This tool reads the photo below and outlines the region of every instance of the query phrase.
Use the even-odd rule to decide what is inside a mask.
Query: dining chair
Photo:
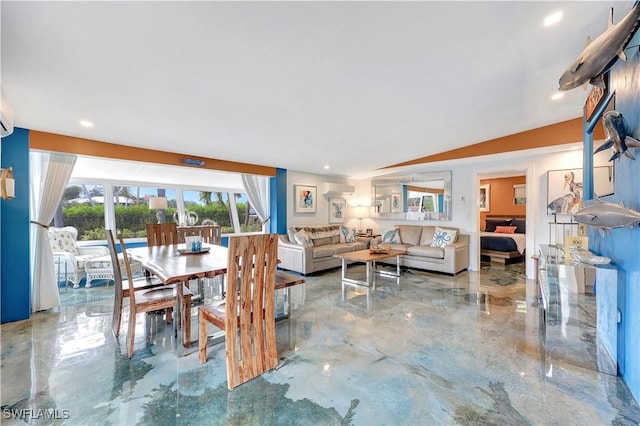
[[[123,255],[122,259],[126,270],[129,292],[128,290],[129,304],[129,319],[127,333],[127,349],[128,357],[132,358],[135,339],[135,331],[136,317],[138,313],[149,312],[160,310],[166,310],[166,320],[167,324],[171,324],[171,316],[170,311],[176,302],[177,295],[176,285],[165,285],[159,287],[140,289],[136,289],[131,276],[131,268],[126,251],[126,247],[122,235],[118,232],[118,238]],[[108,232],[107,237],[111,250],[114,269],[115,287],[116,295],[123,294],[123,287],[122,275],[120,265],[115,254],[115,243],[112,232]],[[191,298],[192,295],[188,289],[183,287],[183,297],[177,302],[181,304],[181,318],[177,319],[178,325],[183,324],[186,328],[187,322],[190,322]],[[116,336],[119,336],[119,330]],[[130,291],[133,287],[134,291]]]
[[[181,226],[177,227],[178,243],[182,244],[186,242],[186,237],[194,236],[198,236],[202,237],[202,242],[215,245],[221,245],[221,233],[219,225],[197,225],[195,226]],[[194,298],[194,302],[199,303],[203,303],[205,296],[205,282],[208,278],[200,278],[198,281],[198,294],[197,298]],[[221,290],[221,294],[224,290],[224,277],[222,277],[222,283],[220,284]]]
[[[130,280],[122,281],[122,268],[124,264],[124,260],[122,256],[118,256],[113,235],[111,229],[105,229],[108,244],[108,248],[111,256],[111,266],[113,270],[114,282],[119,279],[122,291],[115,291],[112,321],[112,330],[115,336],[119,335],[122,314],[123,300],[129,297],[130,284]],[[133,287],[136,291],[163,286],[165,283],[154,277],[141,277],[132,279]],[[169,308],[167,312],[168,317],[170,317],[172,308]],[[115,261],[119,265],[116,267],[113,266]]]
[[[278,363],[275,330],[275,279],[277,259],[277,234],[263,234],[259,235],[229,237],[227,276],[227,297],[224,301],[199,307],[199,362],[206,363],[207,327],[209,322],[224,331],[225,337],[228,386],[230,390],[247,381],[263,373],[276,367]]]
[[[174,223],[161,223],[157,224],[153,223],[146,224],[147,244],[149,246],[174,245],[179,243],[177,229],[177,225]]]
[[[185,243],[187,236],[201,236],[204,243],[217,245],[221,245],[221,235],[220,226],[216,225],[199,225],[195,226],[183,226],[177,227],[178,239],[178,243]]]

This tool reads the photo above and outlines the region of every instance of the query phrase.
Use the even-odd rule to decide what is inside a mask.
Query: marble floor
[[[306,286],[296,288],[291,296],[292,313],[290,319],[276,323],[280,362],[277,368],[228,392],[223,344],[211,346],[207,364],[199,364],[196,350],[177,358],[172,326],[166,326],[159,314],[138,315],[134,358],[126,356],[126,323],[119,340],[110,331],[113,286],[61,290],[64,304],[58,311],[37,313],[31,320],[1,325],[1,424],[137,425],[316,425],[350,424],[357,425],[639,425],[640,408],[621,379],[548,356],[541,339],[537,298],[533,282],[524,278],[522,264],[497,267],[485,264],[480,272],[463,272],[454,277],[415,270],[403,270],[399,293],[391,281],[380,280],[367,312],[363,294],[348,291],[346,303],[342,304],[339,269],[306,277]],[[206,285],[207,297],[214,297],[219,283],[213,280]],[[354,267],[355,274],[363,274],[363,267]],[[584,333],[587,344],[594,337]]]

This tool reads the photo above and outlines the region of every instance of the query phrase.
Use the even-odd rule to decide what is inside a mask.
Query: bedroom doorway
[[[479,181],[479,233],[480,261],[481,269],[508,269],[518,273],[526,274],[526,183],[526,171],[510,171],[478,175]]]

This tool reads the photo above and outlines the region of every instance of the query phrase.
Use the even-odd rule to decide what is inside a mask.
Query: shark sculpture
[[[566,91],[582,85],[588,82],[602,89],[606,88],[603,77],[606,72],[616,61],[618,57],[626,61],[624,50],[626,45],[634,35],[640,25],[640,3],[636,3],[626,16],[617,24],[613,24],[613,7],[610,11],[608,29],[592,41],[588,37],[586,46],[577,58],[562,75],[559,80],[559,90]]]
[[[623,155],[635,161],[635,157],[628,151],[629,147],[640,147],[640,141],[630,136],[627,130],[628,127],[626,121],[621,113],[615,110],[611,110],[604,113],[602,120],[606,137],[605,143],[599,146],[594,152],[594,154],[609,148],[613,148],[614,153],[608,161],[613,161],[617,158],[620,159]]]
[[[634,224],[640,222],[640,213],[632,209],[625,207],[623,203],[618,204],[614,203],[606,202],[596,199],[593,204],[582,209],[574,214],[574,220],[581,224],[598,228],[603,236],[604,232],[616,228],[621,228],[626,227],[633,228]]]

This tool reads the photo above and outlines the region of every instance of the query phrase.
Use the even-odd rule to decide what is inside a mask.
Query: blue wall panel
[[[1,262],[0,277],[0,322],[3,323],[26,319],[30,317],[30,249],[29,178],[29,131],[24,129],[15,128],[14,133],[2,139],[2,156],[1,163],[3,168],[12,167],[15,181],[16,198],[9,200],[2,200],[2,214],[0,218],[0,241],[2,248],[0,255]]]
[[[640,228],[636,226],[632,229],[616,229],[602,237],[594,228],[589,228],[590,250],[611,258],[616,265],[625,272],[626,279],[625,288],[620,290],[619,307],[622,312],[622,321],[619,325],[619,336],[623,338],[618,347],[620,370],[627,384],[637,400],[640,400],[640,316]],[[636,48],[626,49],[627,61],[618,60],[611,70],[610,83],[610,90],[615,92],[615,109],[622,113],[628,123],[630,132],[635,138],[640,138],[640,51]],[[640,211],[640,150],[634,147],[631,152],[636,157],[635,161],[625,157],[615,162],[615,194],[605,200],[613,202],[623,202],[626,206]]]

